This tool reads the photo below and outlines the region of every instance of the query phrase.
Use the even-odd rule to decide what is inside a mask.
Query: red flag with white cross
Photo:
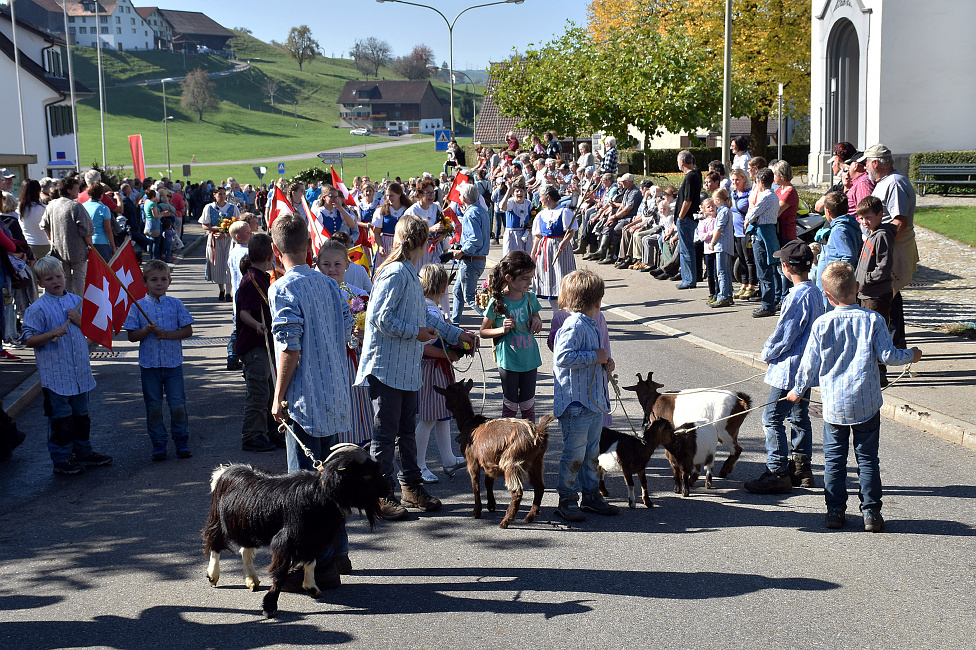
[[[113,297],[119,289],[119,282],[101,259],[95,253],[89,253],[81,314],[81,331],[90,340],[111,350],[113,338]]]
[[[140,267],[130,241],[126,239],[108,264],[121,284],[116,286],[117,293],[114,293],[112,318],[114,333],[118,334],[122,328],[133,300],[139,300],[147,294],[147,289],[144,284]],[[123,286],[128,292],[124,291]]]

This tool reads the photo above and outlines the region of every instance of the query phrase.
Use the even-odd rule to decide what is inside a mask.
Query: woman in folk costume
[[[576,228],[574,212],[566,207],[558,207],[560,196],[558,190],[552,186],[547,186],[540,197],[543,208],[535,218],[532,229],[534,239],[532,256],[536,263],[535,292],[538,298],[548,300],[554,313],[559,310],[558,303],[559,287],[563,277],[576,270],[576,266],[571,244],[573,232]]]
[[[305,191],[305,187],[303,183],[299,181],[295,181],[288,186],[287,195],[288,200],[295,215],[300,217],[308,223],[309,217],[305,212],[303,201]]]
[[[416,216],[427,221],[430,231],[427,249],[418,266],[418,270],[429,264],[440,264],[440,256],[444,251],[445,227],[443,221],[443,212],[436,201],[436,189],[432,179],[425,178],[418,184],[417,193],[417,202],[410,206],[405,214]]]
[[[413,203],[405,194],[402,186],[398,183],[391,183],[386,192],[386,199],[375,211],[371,225],[374,233],[374,239],[378,244],[378,249],[374,261],[374,268],[378,268],[389,255],[393,249],[396,224]]]
[[[231,278],[228,265],[229,253],[233,242],[229,234],[221,229],[221,223],[223,219],[236,220],[240,214],[238,208],[233,204],[228,202],[225,187],[219,186],[213,189],[214,202],[207,205],[198,221],[208,234],[206,249],[207,266],[205,272],[205,280],[218,284],[219,290],[218,301],[231,300],[232,293],[230,289]]]
[[[533,245],[529,230],[532,203],[527,198],[524,178],[520,177],[511,182],[505,196],[499,204],[499,209],[504,212],[504,219],[505,229],[502,242],[502,251],[503,257],[514,250],[521,250],[527,253],[531,253]]]

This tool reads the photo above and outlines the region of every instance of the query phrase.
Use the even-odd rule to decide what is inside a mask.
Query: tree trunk
[[[751,116],[751,139],[749,148],[750,154],[754,157],[759,156],[765,158],[768,141],[767,135],[768,115],[763,117]]]

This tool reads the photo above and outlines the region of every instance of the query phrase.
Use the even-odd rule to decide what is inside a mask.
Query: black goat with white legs
[[[628,488],[628,506],[636,509],[636,499],[633,475],[637,473],[642,489],[642,503],[649,508],[653,505],[649,495],[646,476],[646,466],[655,449],[671,440],[670,434],[674,429],[669,420],[657,419],[644,427],[644,431],[640,437],[604,427],[601,434],[599,465],[600,482],[599,489],[604,497],[610,497],[605,485],[605,474],[613,472],[621,472]]]
[[[209,519],[203,531],[204,553],[209,556],[208,579],[213,587],[219,581],[219,556],[221,551],[237,546],[244,561],[245,584],[253,591],[260,585],[253,564],[255,548],[270,546],[272,553],[270,572],[272,584],[263,601],[263,613],[270,618],[275,616],[281,583],[294,565],[301,564],[304,568],[303,590],[317,598],[322,595],[314,580],[315,561],[333,541],[342,526],[346,512],[356,508],[365,514],[373,528],[381,499],[389,489],[376,462],[360,447],[350,444],[335,445],[319,471],[301,471],[283,475],[276,475],[241,464],[221,466],[214,470],[211,481],[212,501]]]

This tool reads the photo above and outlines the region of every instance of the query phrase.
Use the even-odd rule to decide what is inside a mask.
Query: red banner
[[[128,138],[133,163],[134,175],[135,178],[141,180],[146,178],[146,174],[142,141],[142,135],[130,135]]]

